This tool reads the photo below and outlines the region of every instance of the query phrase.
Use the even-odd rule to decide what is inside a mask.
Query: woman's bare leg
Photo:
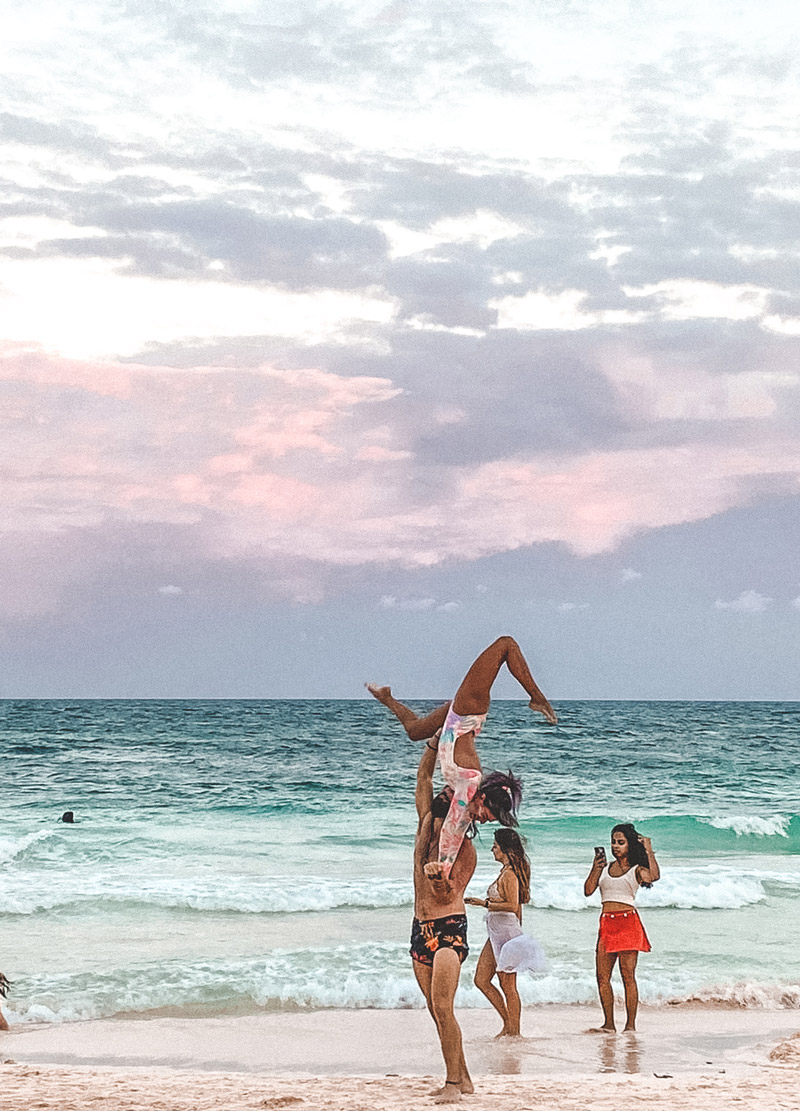
[[[507,1036],[520,1036],[521,1025],[521,1002],[517,987],[517,973],[510,973],[498,972],[498,977],[502,991],[505,997],[508,1017],[502,1035]]]
[[[421,718],[407,706],[394,697],[389,686],[377,686],[376,684],[366,683],[366,688],[374,698],[389,709],[403,726],[409,738],[414,741],[425,740],[431,737],[443,726],[450,705],[448,701],[426,716]]]
[[[610,954],[606,952],[601,942],[598,942],[596,953],[596,973],[599,996],[603,1010],[604,1020],[602,1027],[589,1029],[589,1033],[616,1033],[614,1017],[614,996],[611,984],[611,976],[618,954],[614,953]]]
[[[496,971],[496,963],[490,941],[487,940],[482,950],[475,970],[474,979],[475,986],[483,993],[500,1016],[503,1023],[502,1035],[506,1034],[509,1023],[509,1017],[504,997],[492,981]]]
[[[555,712],[533,679],[526,661],[516,641],[511,636],[503,636],[490,645],[473,663],[457,691],[453,703],[453,710],[460,715],[483,714],[489,710],[491,687],[503,663],[529,696],[531,709],[542,713],[553,725],[558,720]]]
[[[623,981],[626,1010],[626,1024],[624,1030],[630,1032],[636,1029],[636,1020],[638,1009],[638,988],[635,975],[638,959],[638,951],[627,951],[620,953],[619,958],[620,973]]]

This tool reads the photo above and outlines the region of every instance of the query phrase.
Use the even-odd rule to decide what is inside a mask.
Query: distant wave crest
[[[737,836],[745,836],[768,837],[777,836],[785,838],[789,837],[790,816],[778,815],[766,817],[754,815],[740,815],[737,816],[716,817],[698,820],[716,829],[733,831]]]
[[[53,877],[7,876],[0,878],[0,897],[5,913],[28,915],[82,903],[109,904],[137,904],[202,912],[227,912],[251,914],[283,914],[326,911],[344,907],[369,909],[411,905],[412,895],[410,882],[390,879],[349,880],[311,877],[298,881],[282,877],[256,878],[250,876],[199,878],[124,876],[82,876],[73,873],[61,886]]]
[[[23,856],[28,848],[36,843],[49,838],[55,835],[56,830],[38,830],[16,838],[0,838],[0,866],[6,865]]]

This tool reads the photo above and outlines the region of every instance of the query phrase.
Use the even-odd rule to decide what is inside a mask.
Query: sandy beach
[[[23,1111],[82,1111],[86,1108],[121,1111],[192,1111],[295,1107],[299,1110],[431,1107],[428,1092],[441,1080],[441,1065],[428,1015],[422,1011],[333,1011],[304,1014],[251,1015],[230,1018],[119,1020],[13,1030],[4,1041],[0,1107]],[[553,1107],[602,1111],[618,1107],[708,1109],[761,1106],[796,1111],[800,1106],[800,1022],[795,1012],[686,1007],[645,1009],[637,1036],[603,1037],[582,1033],[597,1015],[588,1007],[546,1007],[526,1012],[523,1039],[494,1041],[490,1015],[474,1010],[459,1013],[477,1092],[464,1102],[479,1111]]]

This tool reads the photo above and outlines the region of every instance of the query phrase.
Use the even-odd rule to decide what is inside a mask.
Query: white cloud
[[[161,595],[170,596],[176,596],[181,595],[184,593],[182,588],[176,585],[168,584],[159,588],[158,591]]]
[[[431,597],[399,599],[395,596],[391,595],[384,595],[379,600],[379,607],[386,609],[397,609],[412,612],[421,612],[433,609],[436,605],[436,599]],[[457,607],[459,603],[448,603],[437,608],[443,609],[447,607]]]
[[[730,601],[716,600],[715,607],[721,610],[730,610],[735,612],[752,614],[765,612],[768,607],[773,603],[773,599],[754,590],[747,590],[740,593],[737,598]]]
[[[589,603],[582,603],[564,602],[557,605],[558,612],[565,613],[587,610],[590,606]]]
[[[459,602],[452,601],[441,604],[436,607],[438,612],[445,612],[447,613],[456,611],[461,607]]]
[[[621,581],[625,583],[639,580],[643,577],[641,573],[631,568],[624,568],[621,572]]]
[[[790,603],[791,606],[799,610],[800,610],[800,596],[796,596]]]

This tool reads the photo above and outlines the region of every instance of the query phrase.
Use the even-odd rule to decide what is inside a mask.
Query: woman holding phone
[[[641,836],[629,822],[613,826],[611,834],[611,850],[614,860],[609,866],[603,846],[596,847],[593,864],[584,885],[584,894],[589,897],[599,886],[602,904],[596,953],[596,969],[598,990],[604,1018],[603,1025],[591,1032],[615,1033],[614,1002],[611,974],[618,959],[624,987],[626,1014],[625,1032],[634,1032],[638,1006],[638,989],[635,975],[639,952],[650,952],[651,946],[634,904],[639,886],[650,886],[660,878],[660,872],[649,838]]]

